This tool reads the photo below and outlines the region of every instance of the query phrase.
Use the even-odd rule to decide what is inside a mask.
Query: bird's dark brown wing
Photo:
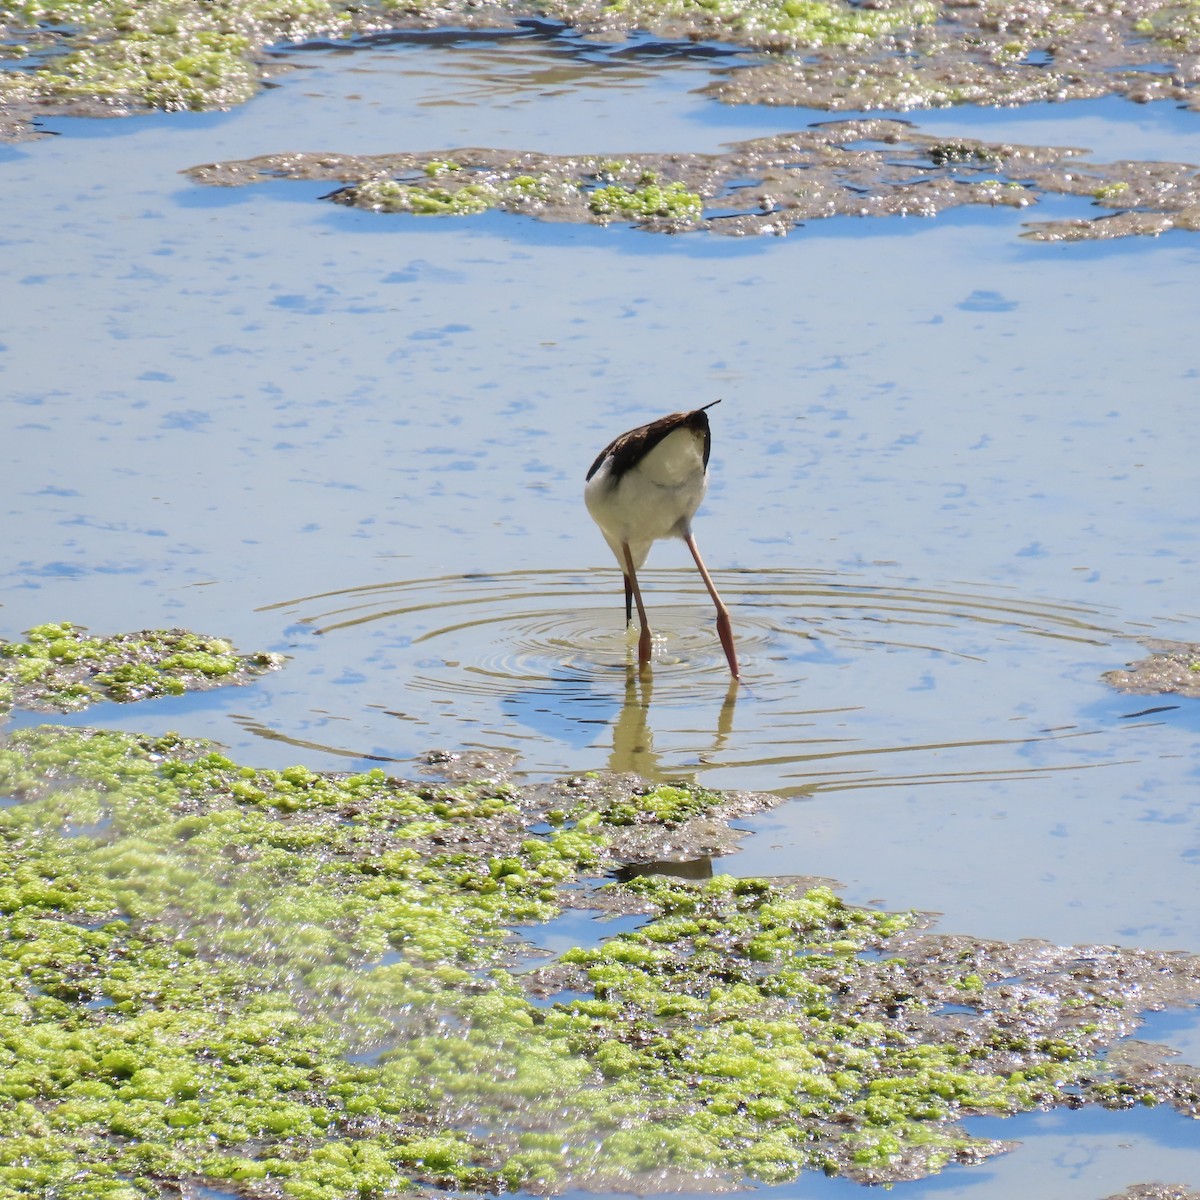
[[[670,414],[621,434],[601,451],[587,472],[586,479],[590,480],[606,459],[612,458],[611,474],[614,480],[618,479],[640,461],[671,433],[681,428],[689,428],[703,434],[703,464],[707,467],[711,449],[711,430],[706,410],[711,404],[695,410]]]

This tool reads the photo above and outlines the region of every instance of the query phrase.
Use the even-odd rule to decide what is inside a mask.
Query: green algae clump
[[[604,218],[615,217],[626,220],[643,220],[653,217],[667,218],[675,221],[696,222],[703,214],[703,201],[701,196],[688,190],[685,184],[678,181],[664,185],[652,181],[632,190],[614,183],[594,189],[587,200],[592,213]]]
[[[259,69],[251,58],[257,32],[243,10],[250,6],[228,3],[192,4],[171,0],[157,0],[144,4],[104,2],[87,4],[71,0],[10,4],[6,17],[18,29],[53,30],[60,53],[45,55],[34,70],[0,73],[0,101],[95,105],[92,112],[152,107],[172,111],[226,107],[247,101],[259,88]]]
[[[424,216],[468,216],[495,209],[517,212],[530,212],[545,207],[559,192],[568,200],[573,186],[545,175],[469,172],[454,162],[434,159],[422,165],[423,178],[402,179],[374,178],[338,190],[327,197],[338,203],[384,213],[407,213]]]
[[[841,2],[821,0],[615,0],[610,9],[617,14],[629,14],[636,22],[652,24],[668,19],[688,22],[706,30],[713,37],[776,49],[829,46],[851,46],[876,41],[886,35],[935,22],[939,8],[929,0],[881,4],[869,8]]]
[[[615,160],[566,160],[561,165],[544,156],[524,155],[515,163],[505,161],[481,162],[476,151],[469,166],[452,159],[407,157],[397,178],[377,176],[344,186],[325,197],[338,203],[382,213],[406,213],[423,216],[468,216],[494,209],[558,220],[590,220],[604,225],[615,218],[663,229],[681,229],[697,225],[703,217],[703,198],[680,181],[661,183],[656,170],[642,169],[633,173],[636,182],[629,186],[617,180],[631,166]],[[599,180],[611,180],[599,186],[588,186]]]
[[[469,184],[453,189],[442,187],[404,184],[393,180],[367,181],[356,189],[356,202],[358,206],[382,212],[406,212],[422,215],[468,215],[482,212],[500,204],[500,192],[488,184]]]
[[[75,711],[102,700],[126,702],[245,682],[282,664],[281,656],[270,654],[237,655],[229,642],[179,629],[155,630],[109,636],[91,636],[83,628],[65,622],[40,625],[28,631],[24,642],[0,642],[0,714],[14,707],[40,710]]]

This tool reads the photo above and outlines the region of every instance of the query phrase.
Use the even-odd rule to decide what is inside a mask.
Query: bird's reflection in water
[[[654,735],[650,720],[654,688],[653,674],[639,670],[631,664],[626,670],[624,701],[612,726],[613,740],[608,766],[613,772],[632,772],[655,784],[683,780],[695,783],[695,772],[682,767],[664,768],[654,747]],[[733,732],[734,712],[739,690],[736,680],[731,680],[717,712],[710,745],[695,754],[700,763],[722,754]],[[693,704],[693,708],[699,717],[701,706]]]
[[[694,782],[695,771],[664,770],[655,751],[650,716],[653,691],[653,675],[630,664],[626,674],[624,703],[613,725],[613,744],[608,768],[615,772],[632,772],[652,783],[687,781]],[[691,859],[625,864],[611,874],[614,879],[622,883],[644,875],[663,875],[692,880],[705,880],[713,877],[713,859],[708,855]],[[734,710],[739,690],[737,680],[732,678],[718,711],[710,750],[702,753],[701,758],[721,753],[732,734]]]

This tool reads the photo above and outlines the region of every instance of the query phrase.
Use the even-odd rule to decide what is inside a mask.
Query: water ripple
[[[690,569],[646,571],[643,583],[655,639],[651,670],[637,670],[635,632],[625,630],[620,576],[611,569],[454,575],[347,587],[270,605],[329,662],[376,721],[404,722],[408,736],[518,752],[531,770],[571,770],[598,765],[638,771],[651,778],[703,777],[715,786],[756,786],[795,795],[854,788],[1022,778],[1109,761],[1088,748],[1097,730],[1076,724],[1077,705],[1062,702],[1064,680],[1092,685],[1100,648],[1131,635],[1114,613],[1079,604],[1025,597],[1016,590],[963,583],[932,587],[874,577],[788,569],[715,572],[715,580],[730,607],[744,673],[741,686],[731,686],[707,594]],[[374,734],[363,757],[387,758],[400,751]],[[354,716],[327,716],[354,728]],[[386,698],[376,690],[388,676]]]

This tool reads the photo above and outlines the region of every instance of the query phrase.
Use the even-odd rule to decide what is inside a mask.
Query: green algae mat
[[[13,732],[0,748],[0,1197],[168,1197],[200,1182],[248,1197],[326,1200],[428,1193],[558,1192],[571,1187],[657,1191],[782,1182],[811,1170],[871,1183],[912,1179],[1002,1152],[1006,1144],[967,1135],[961,1118],[1057,1106],[1169,1104],[1194,1117],[1200,1109],[1200,1074],[1156,1055],[1113,1053],[1148,1009],[1200,1000],[1200,960],[1188,955],[938,936],[919,915],[850,908],[827,887],[720,875],[700,884],[653,873],[615,883],[616,867],[702,853],[727,843],[729,817],[766,808],[774,799],[595,775],[518,786],[489,762],[457,763],[458,779],[403,781],[378,770],[346,775],[256,769],[188,740],[42,725]],[[552,956],[534,951],[538,931],[568,910],[638,916],[638,928]],[[18,647],[125,646],[133,638],[90,639],[70,626],[42,626]]]
[[[104,700],[120,703],[244,683],[283,664],[279,656],[270,654],[238,655],[229,642],[177,629],[155,630],[104,637],[90,636],[87,630],[69,623],[41,624],[27,632],[24,642],[0,641],[0,716],[15,707],[41,711],[77,711]]]

